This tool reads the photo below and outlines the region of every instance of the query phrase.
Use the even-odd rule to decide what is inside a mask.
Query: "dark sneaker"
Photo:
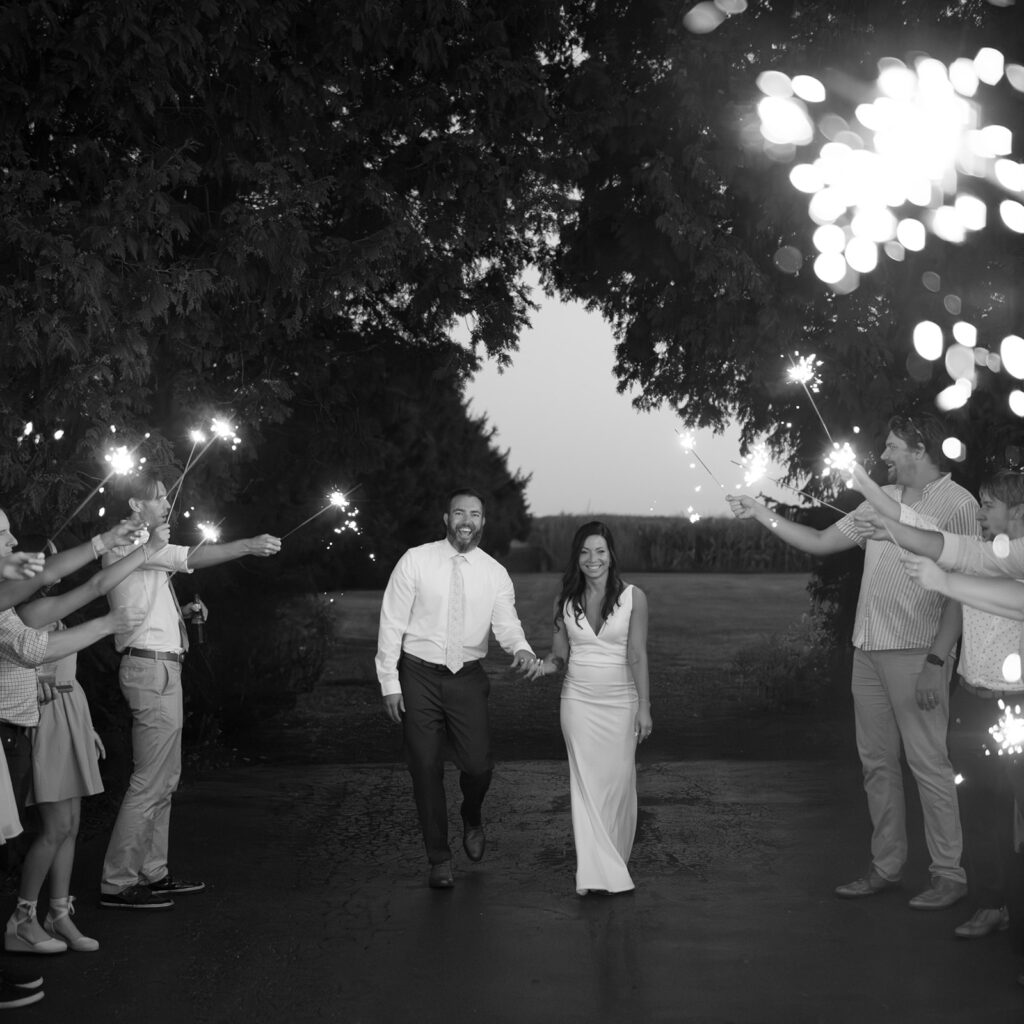
[[[202,892],[205,888],[205,882],[192,882],[174,878],[169,872],[165,877],[157,881],[149,883],[150,891],[157,894],[170,895],[175,895]]]
[[[101,893],[100,900],[100,907],[116,909],[137,910],[165,910],[173,908],[174,902],[169,896],[152,892],[149,887],[142,885],[134,885],[116,894]]]
[[[42,988],[43,983],[43,977],[33,972],[12,970],[3,965],[0,969],[0,986],[13,987],[31,990]]]
[[[43,999],[44,993],[41,988],[32,990],[21,987],[13,986],[0,982],[0,1009],[17,1008],[33,1004]]]

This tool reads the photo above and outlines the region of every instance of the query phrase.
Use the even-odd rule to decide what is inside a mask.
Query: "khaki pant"
[[[132,712],[133,771],[108,846],[103,866],[101,889],[106,894],[116,893],[134,885],[157,881],[168,873],[169,824],[172,796],[180,780],[183,713],[180,664],[172,661],[157,661],[128,656],[121,660],[119,679],[122,692]]]
[[[857,742],[873,830],[871,846],[872,865],[881,877],[891,880],[900,878],[907,855],[904,793],[900,755],[901,743],[919,791],[926,841],[931,858],[930,874],[963,883],[967,877],[961,864],[962,836],[954,774],[947,750],[949,664],[944,670],[946,682],[940,706],[927,712],[917,707],[915,696],[917,679],[924,666],[925,650],[855,651],[852,680]]]

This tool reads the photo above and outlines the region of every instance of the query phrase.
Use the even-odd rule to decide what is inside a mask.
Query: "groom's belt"
[[[121,652],[123,656],[127,656],[153,660],[163,660],[176,662],[180,663],[184,661],[185,656],[184,652],[156,651],[132,647],[128,647]]]
[[[453,674],[445,664],[441,663],[434,663],[418,657],[403,650],[400,657],[416,664],[437,671]],[[464,662],[461,671],[479,664],[479,659]]]

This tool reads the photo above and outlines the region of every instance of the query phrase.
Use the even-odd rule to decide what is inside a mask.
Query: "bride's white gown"
[[[595,635],[584,614],[577,622],[568,602],[562,615],[571,649],[561,696],[561,724],[570,766],[572,822],[577,859],[576,890],[581,895],[593,889],[620,893],[634,888],[627,866],[635,835],[637,812],[634,723],[639,699],[626,658],[628,632],[632,605],[632,586],[626,586],[616,608]]]

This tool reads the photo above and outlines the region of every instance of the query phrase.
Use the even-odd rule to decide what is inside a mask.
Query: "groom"
[[[439,890],[453,888],[444,777],[445,741],[450,741],[460,772],[464,850],[472,862],[481,860],[486,843],[480,812],[493,770],[487,709],[489,681],[482,667],[491,629],[504,650],[513,656],[512,667],[523,672],[535,659],[515,612],[513,584],[505,568],[478,547],[485,521],[483,498],[475,491],[462,487],[451,494],[443,517],[446,538],[407,550],[394,568],[384,594],[380,616],[376,669],[388,718],[403,725],[405,754],[412,780],[417,811],[430,866],[428,885]]]

